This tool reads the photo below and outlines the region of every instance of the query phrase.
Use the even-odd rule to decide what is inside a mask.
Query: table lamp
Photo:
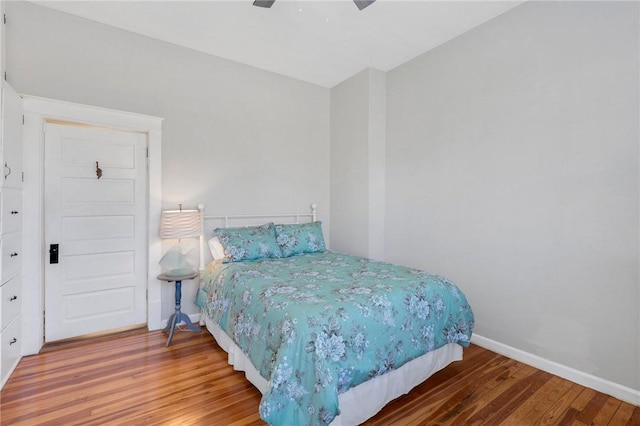
[[[181,243],[180,239],[201,237],[202,231],[202,224],[201,211],[197,210],[183,210],[180,203],[180,210],[175,210],[163,211],[161,215],[160,228],[160,237],[164,239],[178,239],[177,243],[173,245],[161,259],[159,263],[162,268],[162,272],[169,276],[179,276],[189,274],[198,270],[198,256],[197,249],[190,249]]]

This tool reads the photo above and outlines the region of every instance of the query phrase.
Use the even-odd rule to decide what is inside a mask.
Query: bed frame
[[[344,426],[361,424],[376,414],[391,401],[406,393],[438,371],[455,361],[462,360],[462,347],[454,343],[450,343],[440,348],[428,353],[405,364],[400,368],[365,382],[339,395],[339,405],[342,413],[333,420],[330,426]],[[209,216],[204,214],[204,205],[200,204],[198,208],[201,214],[206,235],[200,236],[200,270],[204,270],[204,253],[209,251],[204,240],[210,238],[213,229],[217,227],[242,227],[260,225],[266,222],[272,222],[289,224],[313,222],[317,220],[316,204],[310,204],[310,212],[268,215],[241,215]],[[244,372],[247,379],[263,394],[268,388],[268,381],[260,375],[249,359],[224,331],[208,318],[204,310],[201,315],[201,322],[214,337],[220,347],[228,353],[228,362],[235,370]]]

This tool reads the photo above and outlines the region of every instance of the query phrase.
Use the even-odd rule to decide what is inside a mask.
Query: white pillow
[[[225,255],[224,253],[224,249],[218,238],[219,237],[214,237],[209,240],[208,241],[208,245],[212,255],[213,259],[216,260],[224,259]]]

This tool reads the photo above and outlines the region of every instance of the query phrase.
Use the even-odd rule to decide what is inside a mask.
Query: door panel
[[[63,267],[65,272],[64,277],[67,282],[67,286],[71,286],[78,281],[88,281],[82,284],[83,288],[87,289],[90,284],[90,281],[98,283],[102,286],[121,286],[119,281],[124,278],[132,278],[135,272],[135,252],[129,251],[122,251],[113,253],[100,253],[70,256],[66,256],[66,261]]]
[[[126,314],[135,308],[132,304],[134,297],[133,290],[129,288],[109,290],[65,297],[64,302],[63,301],[67,319],[81,322],[77,326],[82,334],[92,333],[93,329],[88,326],[88,322],[92,320],[100,320],[104,317],[110,317],[117,313]],[[82,327],[87,327],[83,331]]]
[[[63,238],[68,241],[79,242],[87,241],[92,242],[96,240],[115,240],[129,238],[134,238],[134,230],[135,216],[79,216],[77,217],[67,217],[63,219]]]
[[[135,181],[107,180],[90,180],[88,179],[80,180],[76,177],[63,179],[62,188],[63,203],[68,205],[75,203],[81,204],[94,203],[117,203],[121,205],[124,204],[133,205],[135,199],[134,195],[135,187],[134,188]]]
[[[105,145],[102,141],[93,142],[81,140],[66,139],[63,149],[63,162],[66,167],[83,167],[88,165],[93,168],[96,157],[100,159],[99,166],[112,168],[135,169],[135,158],[134,147],[128,144],[110,143]]]
[[[146,135],[138,133],[47,123],[45,138],[45,232],[47,244],[59,244],[59,264],[50,264],[47,259],[45,270],[45,341],[51,341],[114,329],[138,325],[146,322],[146,240]]]
[[[22,126],[23,115],[22,98],[7,84],[2,84],[2,101],[3,119],[2,123],[3,145],[3,168],[1,186],[8,188],[22,189],[22,173],[23,169],[22,160]]]

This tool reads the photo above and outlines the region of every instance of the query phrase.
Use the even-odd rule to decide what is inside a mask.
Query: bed
[[[223,226],[216,228],[209,243],[214,259],[203,272],[196,302],[202,310],[202,322],[229,356],[229,362],[238,370],[244,371],[247,377],[263,394],[259,409],[261,418],[271,425],[351,425],[363,423],[390,401],[405,393],[453,361],[462,359],[462,348],[469,345],[474,323],[473,313],[463,293],[446,278],[423,271],[327,250],[323,239],[321,223],[316,220],[315,209],[309,215],[294,215],[295,223],[272,223],[240,227],[230,226],[226,216]],[[242,216],[242,220],[262,217]]]

